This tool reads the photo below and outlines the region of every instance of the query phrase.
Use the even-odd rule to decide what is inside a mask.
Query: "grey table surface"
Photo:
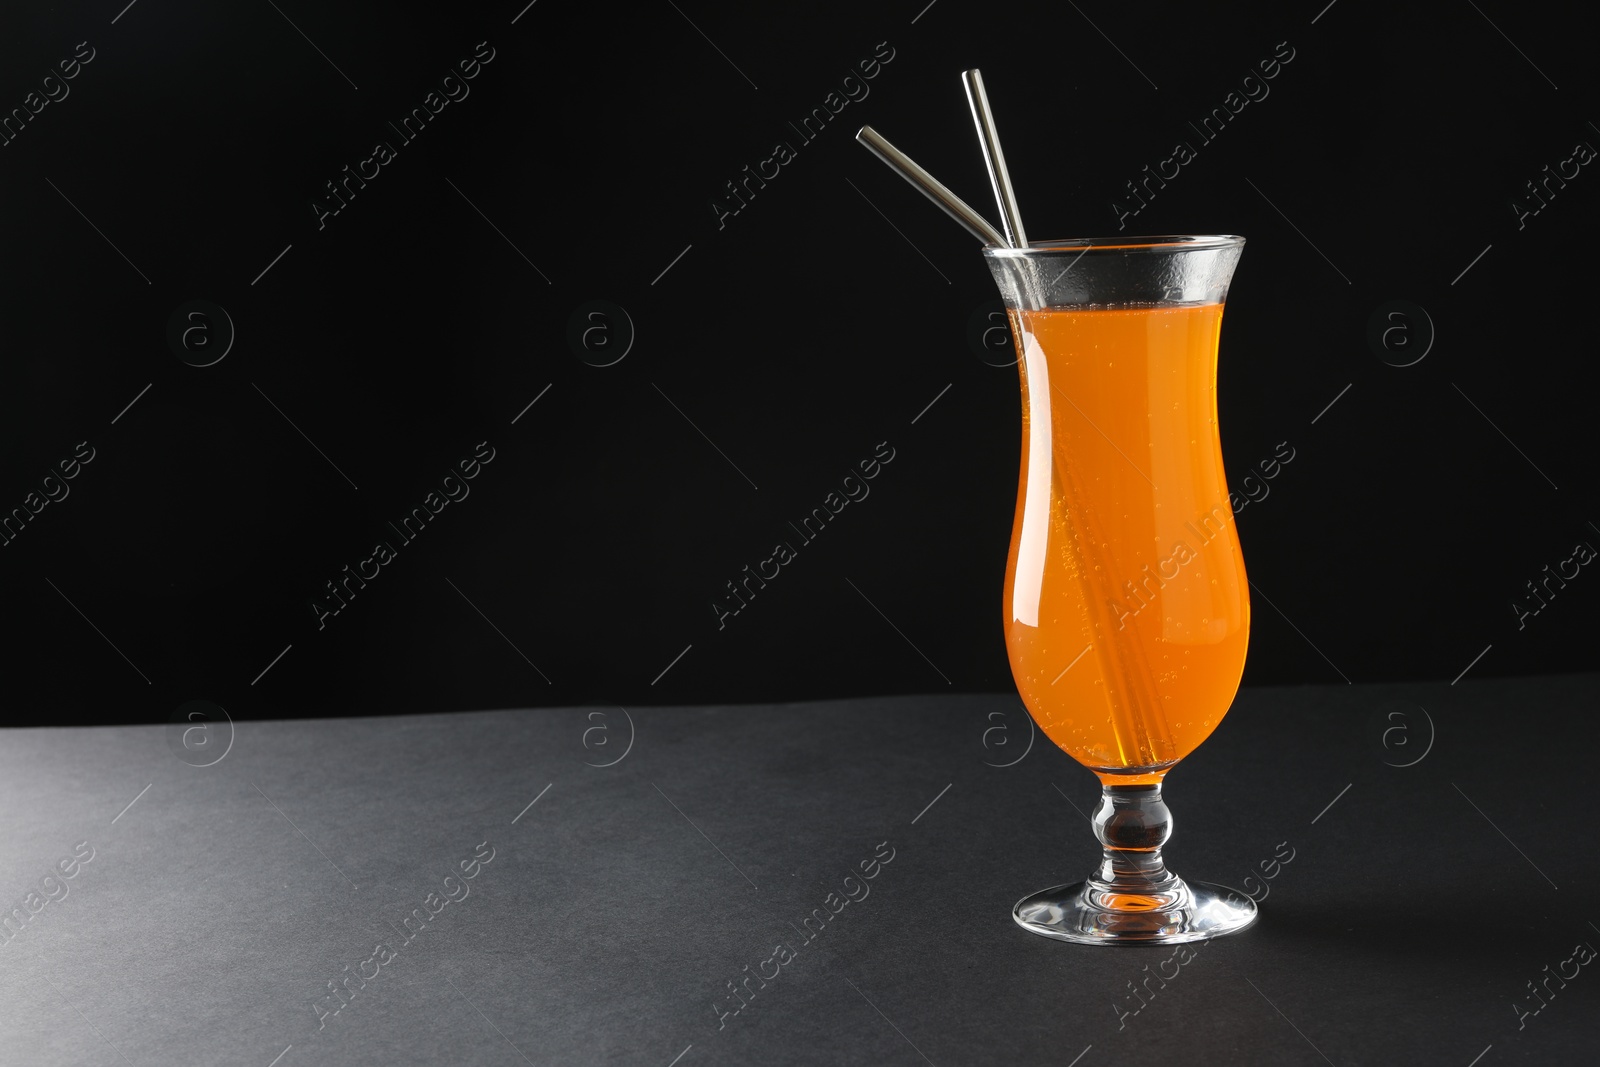
[[[1582,762],[1595,750],[1600,674],[1439,684],[1245,689],[1216,734],[1166,780],[1178,829],[1167,855],[1177,873],[1265,893],[1256,926],[1190,950],[1078,948],[1031,935],[1012,924],[1010,905],[1028,892],[1085,876],[1097,857],[1085,815],[1098,793],[1094,778],[1033,730],[1014,695],[933,695],[763,706],[548,709],[234,724],[209,736],[220,761],[201,768],[179,758],[170,726],[9,730],[0,736],[0,908],[0,1063],[98,1065],[616,1064],[1025,1063],[1477,1064],[1595,1062],[1600,1053],[1600,977],[1587,974],[1578,945],[1600,946],[1594,797]]]

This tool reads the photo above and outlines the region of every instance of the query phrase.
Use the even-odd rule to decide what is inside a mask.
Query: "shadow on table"
[[[1546,935],[1557,944],[1566,933],[1542,905],[1530,903],[1523,907],[1504,899],[1505,895],[1467,894],[1454,887],[1441,887],[1435,900],[1407,893],[1380,894],[1371,892],[1316,901],[1282,899],[1265,902],[1259,924],[1247,934],[1289,948],[1302,947],[1333,958],[1367,961],[1382,959],[1387,966],[1448,967],[1457,972],[1464,968],[1499,975],[1526,963],[1531,943]]]

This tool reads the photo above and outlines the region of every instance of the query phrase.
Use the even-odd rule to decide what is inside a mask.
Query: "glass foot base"
[[[1082,944],[1173,944],[1206,939],[1243,930],[1254,922],[1258,914],[1254,900],[1227,887],[1201,882],[1187,883],[1173,876],[1157,893],[1142,895],[1109,892],[1106,882],[1085,882],[1054,887],[1026,896],[1014,906],[1013,917],[1020,927],[1043,936]]]

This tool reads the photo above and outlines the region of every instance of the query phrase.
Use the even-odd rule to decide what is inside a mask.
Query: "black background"
[[[957,74],[984,69],[1031,237],[1116,233],[1112,200],[1285,41],[1295,57],[1123,232],[1243,234],[1250,240],[1229,296],[1219,378],[1221,434],[1233,487],[1285,440],[1296,457],[1238,517],[1256,604],[1246,683],[1433,680],[1592,668],[1586,570],[1519,631],[1512,599],[1597,531],[1589,389],[1596,195],[1588,166],[1520,229],[1510,200],[1581,141],[1600,145],[1589,42],[1554,6],[1093,5],[853,4],[477,4],[431,8],[116,1],[0,13],[0,108],[8,113],[84,40],[95,57],[0,153],[1,512],[20,506],[49,468],[87,439],[96,458],[0,552],[5,714],[18,722],[162,721],[186,700],[209,699],[246,718],[546,705],[765,701],[893,692],[1009,689],[999,610],[1020,437],[1015,368],[989,366],[966,343],[970,323],[997,295],[975,243],[851,140],[870,122],[981,209],[993,213]],[[882,440],[897,456],[859,501],[720,632],[711,602]],[[311,601],[481,440],[497,451],[470,489],[320,631]],[[894,51],[869,88],[720,230],[711,202],[882,43]],[[168,318],[197,298],[225,307],[238,335],[224,360],[194,368],[167,344]],[[1367,343],[1370,316],[1393,299],[1425,307],[1438,337],[1421,363],[1395,368]],[[625,307],[638,336],[621,363],[592,367],[568,345],[569,319],[591,299]],[[495,57],[410,145],[388,130],[483,40]],[[398,157],[320,229],[311,203],[383,139]]]

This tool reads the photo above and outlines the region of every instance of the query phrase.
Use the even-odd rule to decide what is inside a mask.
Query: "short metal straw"
[[[1005,237],[984,218],[954,193],[869,126],[863,126],[855,138],[881,160],[979,239],[991,245],[1005,247],[1008,243]]]

